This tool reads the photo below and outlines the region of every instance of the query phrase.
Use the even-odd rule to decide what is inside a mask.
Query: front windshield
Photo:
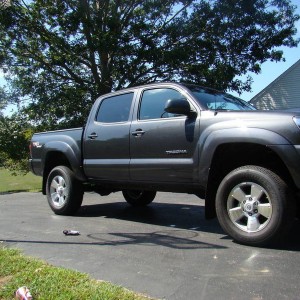
[[[236,111],[243,110],[255,110],[255,108],[244,100],[240,99],[229,94],[212,89],[196,86],[187,86],[200,104],[202,108],[210,110],[228,110],[232,111],[232,110]]]

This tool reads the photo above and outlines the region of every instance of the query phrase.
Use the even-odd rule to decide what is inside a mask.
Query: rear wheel
[[[48,177],[46,185],[46,189],[47,199],[50,206],[54,213],[60,215],[71,215],[75,214],[80,207],[82,203],[83,197],[83,191],[82,184],[75,178],[74,174],[68,167],[64,166],[58,166],[53,169],[50,173]]]
[[[283,235],[293,220],[295,211],[295,203],[294,198],[285,182],[276,174],[269,170],[258,166],[244,166],[230,172],[222,181],[218,189],[216,197],[216,211],[219,222],[223,229],[235,240],[241,243],[250,245],[263,246],[278,241]]]
[[[123,191],[122,192],[124,197],[127,202],[133,206],[145,206],[151,203],[154,199],[156,195],[156,193],[155,191],[151,191],[133,190],[125,190]]]

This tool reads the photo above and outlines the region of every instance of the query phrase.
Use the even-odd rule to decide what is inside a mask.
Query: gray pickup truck
[[[130,88],[102,96],[95,101],[85,127],[34,134],[30,144],[30,166],[33,173],[43,177],[42,192],[46,194],[50,207],[56,214],[67,215],[74,214],[81,207],[84,191],[94,191],[103,196],[121,190],[125,199],[132,206],[145,206],[153,201],[157,191],[162,191],[194,194],[205,200],[205,212],[207,218],[217,217],[224,231],[235,240],[244,244],[260,246],[276,242],[283,236],[292,223],[297,212],[298,196],[300,185],[300,113],[289,111],[258,111],[246,102],[222,92],[198,86],[173,83],[158,83],[154,84]]]

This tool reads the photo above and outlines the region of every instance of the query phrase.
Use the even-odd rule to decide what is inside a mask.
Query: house
[[[300,59],[294,64],[259,93],[250,100],[250,103],[259,109],[270,110],[279,109],[283,109],[300,108]]]

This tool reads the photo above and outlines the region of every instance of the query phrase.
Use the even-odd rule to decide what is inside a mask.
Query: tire
[[[46,189],[47,199],[50,206],[54,213],[58,215],[74,215],[80,207],[82,203],[83,197],[83,190],[81,182],[76,179],[73,172],[69,168],[65,166],[58,166],[53,169],[49,174],[46,185]]]
[[[276,174],[269,170],[258,166],[243,166],[232,171],[222,180],[217,191],[216,198],[216,211],[219,222],[224,231],[236,241],[243,244],[254,246],[264,246],[276,243],[282,238],[294,219],[295,213],[295,200],[288,187],[284,181]]]
[[[156,195],[156,192],[154,191],[150,191],[130,190],[124,190],[122,192],[125,199],[129,204],[136,207],[139,206],[145,206],[151,203],[154,199]]]

